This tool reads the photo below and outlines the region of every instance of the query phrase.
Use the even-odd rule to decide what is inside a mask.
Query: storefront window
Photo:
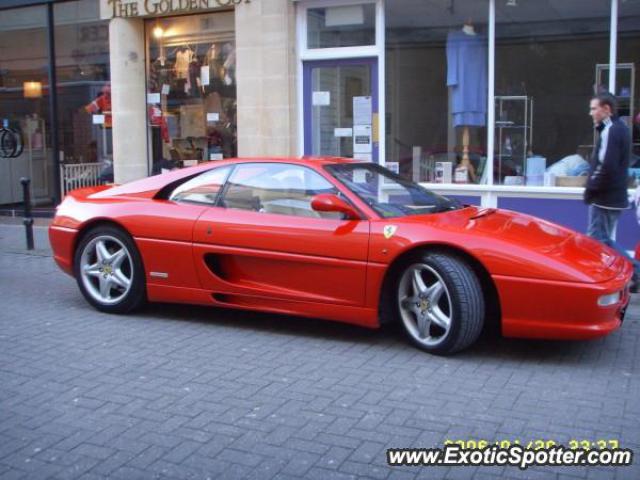
[[[609,2],[594,2],[542,0],[538,1],[496,2],[495,143],[494,179],[496,184],[542,186],[585,186],[588,161],[594,143],[593,125],[588,113],[589,100],[594,93],[608,89],[610,10]]]
[[[50,146],[48,60],[46,20],[46,7],[39,6],[5,11],[0,12],[0,129],[0,206],[21,203],[22,199],[21,177],[31,177],[32,195],[35,205],[51,203],[55,194],[53,158]]]
[[[640,88],[638,84],[638,76],[640,68],[640,2],[621,2],[619,14],[618,34],[618,69],[616,73],[616,94],[619,106],[619,114],[631,129],[632,135],[632,152],[630,165],[631,169],[630,173],[631,179],[630,186],[640,185]]]
[[[386,162],[395,168],[396,161],[400,175],[418,182],[457,183],[486,183],[486,161],[488,73],[488,40],[487,36],[488,2],[483,0],[465,0],[453,2],[416,2],[408,0],[397,0],[386,3]]]
[[[109,54],[109,28],[107,20],[99,20],[99,4],[97,0],[80,0],[56,4],[54,9],[57,83],[58,101],[58,126],[60,142],[61,160],[66,164],[98,164],[100,168],[91,170],[103,176],[106,181],[113,181],[112,158],[111,108]]]
[[[375,3],[366,4],[313,8],[307,10],[307,48],[311,49],[320,48],[363,46],[375,44]]]
[[[237,156],[236,85],[236,60],[233,12],[207,14],[148,20],[146,26],[148,48],[147,93],[149,136],[152,154],[151,173],[157,173],[165,169],[192,165],[202,161],[222,159]]]

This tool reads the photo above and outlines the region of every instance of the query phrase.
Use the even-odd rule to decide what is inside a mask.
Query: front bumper
[[[48,233],[53,255],[55,261],[62,270],[69,275],[73,275],[73,252],[75,239],[78,232],[77,230],[52,224],[49,228]]]
[[[502,313],[502,332],[504,336],[511,337],[549,339],[590,339],[607,335],[621,326],[630,298],[629,287],[633,270],[630,262],[623,262],[621,270],[614,278],[606,282],[588,284],[550,281],[499,276],[493,276],[499,293]],[[617,303],[604,307],[598,305],[598,300],[602,295],[622,291],[621,298]]]

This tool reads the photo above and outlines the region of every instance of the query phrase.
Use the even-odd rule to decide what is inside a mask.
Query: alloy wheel
[[[417,342],[429,347],[436,347],[445,340],[451,328],[453,312],[451,297],[444,280],[433,268],[424,263],[412,265],[405,270],[398,285],[398,302],[402,320],[408,332]]]
[[[123,243],[115,237],[108,235],[102,235],[94,238],[85,246],[82,252],[80,264],[80,270],[83,284],[90,296],[96,301],[104,305],[113,305],[123,300],[131,289],[134,271],[131,255]]]

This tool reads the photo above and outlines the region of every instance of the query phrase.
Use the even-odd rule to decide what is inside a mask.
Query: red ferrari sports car
[[[583,235],[535,217],[504,210],[463,205],[406,180],[376,164],[337,158],[270,159],[237,159],[212,162],[116,186],[103,186],[72,191],[59,206],[49,232],[56,263],[75,278],[86,300],[102,312],[126,313],[147,301],[176,302],[227,307],[322,318],[374,328],[384,322],[399,321],[410,339],[420,348],[436,354],[451,353],[472,345],[488,322],[497,322],[504,336],[553,339],[588,339],[608,334],[620,326],[629,300],[628,286],[633,266],[611,249]]]

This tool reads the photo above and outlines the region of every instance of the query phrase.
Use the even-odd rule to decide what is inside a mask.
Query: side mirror
[[[314,211],[323,212],[334,212],[343,213],[347,219],[360,219],[360,215],[350,204],[333,194],[320,194],[313,197],[311,201],[311,207]]]

